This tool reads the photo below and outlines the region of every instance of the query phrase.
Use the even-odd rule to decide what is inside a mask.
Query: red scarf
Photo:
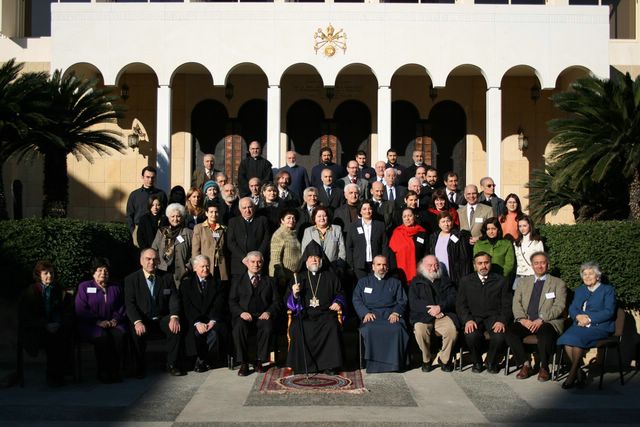
[[[414,236],[419,233],[425,232],[425,229],[419,225],[415,225],[408,227],[403,224],[399,226],[395,229],[389,242],[389,246],[395,254],[397,267],[400,270],[404,272],[407,285],[415,276],[417,264],[415,246],[413,239]]]

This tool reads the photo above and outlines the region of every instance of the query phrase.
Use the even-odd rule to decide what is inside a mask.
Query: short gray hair
[[[303,192],[303,197],[305,198],[311,193],[313,193],[317,195],[318,193],[317,189],[314,187],[307,187]]]
[[[344,193],[351,190],[351,189],[355,189],[358,193],[358,194],[360,193],[360,189],[357,184],[352,183],[348,183],[344,188]]]
[[[183,221],[186,216],[186,210],[184,206],[182,204],[178,203],[172,203],[167,206],[167,207],[165,211],[165,214],[168,218],[172,213],[177,212],[183,217]]]
[[[600,266],[595,262],[591,261],[583,263],[580,267],[580,275],[582,279],[584,271],[589,270],[593,270],[596,275],[597,280],[600,280],[602,273],[600,269]]]
[[[195,256],[191,261],[192,266],[195,268],[199,263],[203,261],[208,261],[206,262],[210,263],[210,258],[206,255],[202,254],[198,254],[200,255]]]
[[[247,253],[243,260],[243,263],[246,259],[247,260],[250,258],[257,257],[263,260],[265,259],[260,251],[251,251]]]

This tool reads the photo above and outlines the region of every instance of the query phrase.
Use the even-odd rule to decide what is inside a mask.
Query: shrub
[[[0,221],[0,274],[2,278],[3,288],[0,294],[4,297],[15,297],[27,285],[33,282],[32,271],[36,261],[42,259],[48,260],[56,266],[57,282],[64,287],[75,287],[80,282],[90,278],[89,268],[92,257],[101,256],[109,258],[111,265],[110,274],[111,280],[122,283],[123,277],[137,268],[137,256],[127,226],[123,224],[92,222],[68,219],[27,219],[15,221]]]
[[[603,279],[615,287],[618,300],[623,307],[636,309],[640,308],[640,223],[632,221],[600,221],[598,222],[587,222],[574,225],[553,225],[541,226],[540,230],[550,257],[551,273],[562,278],[570,289],[574,289],[581,284],[579,268],[582,263],[593,260],[599,264],[603,273]]]

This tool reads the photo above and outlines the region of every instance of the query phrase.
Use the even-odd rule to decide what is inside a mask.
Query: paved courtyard
[[[604,389],[599,391],[594,381],[585,388],[567,391],[561,389],[560,383],[538,383],[535,377],[525,380],[516,380],[514,372],[510,375],[474,374],[467,368],[464,372],[444,373],[439,370],[426,374],[416,368],[401,374],[363,375],[368,392],[363,394],[339,394],[318,396],[282,395],[264,395],[256,391],[263,373],[238,378],[237,372],[221,368],[201,374],[190,372],[187,376],[174,378],[155,368],[144,380],[127,378],[122,384],[103,385],[96,382],[88,365],[82,382],[54,389],[45,386],[42,363],[36,360],[27,364],[25,388],[13,387],[0,390],[0,425],[85,426],[145,425],[152,426],[253,425],[357,425],[520,425],[640,425],[640,380],[635,370],[626,374],[627,385],[621,386],[615,373],[605,375]],[[86,354],[85,360],[89,361],[92,355]]]

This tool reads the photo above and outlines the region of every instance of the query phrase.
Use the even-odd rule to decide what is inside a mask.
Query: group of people
[[[582,350],[601,336],[593,331],[611,332],[616,300],[612,287],[599,283],[599,267],[590,264],[582,267],[585,293],[577,292],[569,311],[576,324],[563,333],[566,287],[562,281],[547,274],[548,262],[540,236],[514,193],[500,200],[490,176],[480,180],[481,191],[472,183],[459,191],[457,173],[447,172],[441,184],[436,169],[424,163],[421,151],[413,152],[414,164],[406,168],[397,163],[397,152],[389,149],[386,160],[369,167],[362,151],[345,168],[334,163],[330,148],[320,149],[320,163],[309,172],[296,163],[296,152],[287,152],[287,166],[275,171],[261,155],[261,145],[255,140],[249,146],[249,156],[240,163],[236,187],[215,166],[214,155],[204,155],[204,168],[195,170],[190,191],[175,187],[169,195],[154,187],[155,169],[146,166],[142,171],[142,187],[132,192],[127,203],[127,221],[140,253],[141,269],[125,278],[123,287],[109,281],[109,260],[97,257],[91,269],[93,279],[79,285],[74,298],[78,336],[95,344],[100,381],[119,381],[123,342],[128,332],[133,345],[137,377],[145,376],[144,351],[148,337],[166,337],[168,349],[167,368],[172,375],[184,375],[190,357],[196,372],[208,371],[218,350],[227,343],[240,364],[239,375],[248,375],[250,361],[256,373],[264,370],[273,336],[283,329],[285,307],[290,313],[287,365],[297,372],[334,372],[343,366],[341,328],[345,319],[358,317],[369,373],[402,370],[411,327],[421,351],[425,373],[439,364],[444,371],[452,371],[452,351],[459,334],[463,335],[473,358],[473,372],[483,371],[482,352],[489,337],[486,370],[496,373],[503,346],[508,342],[520,367],[518,378],[527,378],[533,371],[522,344],[523,335],[538,334],[538,380],[549,379],[548,361],[557,343],[565,345],[573,366],[566,387],[579,383]],[[37,283],[25,295],[21,309],[24,327],[35,326],[30,312],[40,303],[38,322],[53,364],[60,357],[54,348],[61,342],[51,337],[65,329],[56,307],[59,290],[53,285],[54,266],[41,261],[34,272]],[[442,348],[435,358],[431,352],[431,336],[443,336]],[[249,359],[248,344],[251,329],[256,329],[256,356]],[[59,380],[53,370],[47,370],[53,383]],[[584,273],[594,272],[594,280],[589,282]]]

